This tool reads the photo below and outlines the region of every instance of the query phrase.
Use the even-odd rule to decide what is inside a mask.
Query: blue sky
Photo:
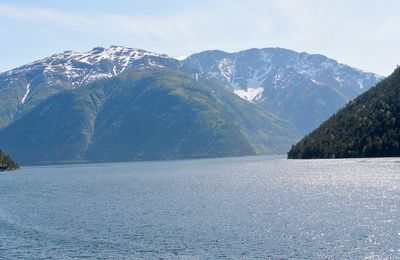
[[[249,48],[279,47],[312,53],[320,53],[352,66],[384,75],[389,75],[400,62],[400,53],[397,48],[400,44],[400,1],[394,0],[334,0],[217,0],[185,1],[173,0],[119,1],[93,0],[41,0],[32,1],[22,0],[0,0],[0,71],[4,71],[53,54],[67,50],[87,51],[97,46],[123,45],[167,54],[171,56],[181,56],[208,49],[219,49],[227,51],[236,51]]]

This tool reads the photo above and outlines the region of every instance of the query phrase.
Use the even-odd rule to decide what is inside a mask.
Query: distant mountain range
[[[235,53],[228,53],[220,51],[206,51],[180,59],[139,49],[113,46],[107,48],[98,47],[86,53],[66,51],[0,74],[0,146],[22,163],[81,160],[98,161],[191,158],[276,153],[283,153],[304,134],[316,127],[350,100],[379,82],[383,77],[352,68],[321,55],[314,55],[277,48],[253,49]],[[155,124],[158,114],[163,121],[165,111],[169,111],[167,118],[171,118],[171,129],[177,130],[167,135],[162,135],[161,129],[166,129],[166,122]],[[153,141],[152,149],[142,142],[151,138],[143,133],[164,136]],[[204,141],[200,143],[190,145],[190,149],[185,146],[190,138]],[[137,95],[143,86],[149,89],[145,96]],[[195,129],[208,133],[207,141],[201,137]],[[141,103],[139,110],[131,108],[137,102]],[[124,147],[119,152],[112,144]],[[172,92],[174,97],[175,105],[170,101]],[[178,123],[186,131],[179,131]],[[154,89],[154,84],[164,85]],[[137,126],[133,121],[143,122]],[[187,119],[181,118],[187,112]],[[144,100],[150,104],[145,106]]]
[[[361,157],[387,157],[400,156],[400,68],[397,68],[393,74],[365,93],[358,97],[341,110],[293,147],[288,154],[288,158],[338,158]]]
[[[252,49],[234,53],[228,53],[220,51],[207,51],[191,55],[184,59],[176,59],[163,54],[158,54],[139,49],[135,49],[117,46],[112,46],[106,49],[98,47],[89,52],[83,53],[68,51],[40,60],[0,74],[0,94],[5,99],[0,100],[0,128],[5,126],[48,97],[63,90],[78,88],[99,80],[113,77],[128,69],[161,68],[167,68],[180,71],[190,75],[195,79],[204,78],[215,78],[237,95],[273,113],[290,122],[303,134],[308,133],[349,101],[370,88],[383,79],[383,77],[372,73],[367,73],[340,63],[321,55],[314,55],[278,48]]]

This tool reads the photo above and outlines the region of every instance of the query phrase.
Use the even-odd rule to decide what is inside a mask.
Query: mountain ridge
[[[140,49],[117,46],[112,46],[108,48],[97,47],[87,52],[81,52],[65,51],[0,74],[0,95],[8,97],[0,102],[0,128],[5,126],[31,109],[49,96],[64,90],[78,88],[98,80],[117,76],[126,69],[142,69],[158,67],[163,67],[180,71],[190,75],[195,79],[204,78],[214,78],[225,84],[228,89],[245,100],[255,103],[265,110],[276,114],[282,118],[291,122],[304,134],[321,121],[328,117],[351,99],[368,88],[382,78],[375,74],[363,72],[318,54],[299,53],[288,49],[278,48],[249,49],[238,52],[229,53],[222,51],[211,50],[190,55],[184,59],[177,59],[164,54],[160,54]],[[359,79],[350,75],[357,73],[366,77],[372,77],[369,84],[361,82],[366,89],[351,89],[348,84],[344,87],[338,87],[332,77],[321,83],[317,79],[309,78],[312,69],[325,70],[322,62],[312,65],[310,71],[302,74],[298,72],[301,64],[296,66],[296,59],[288,55],[324,60],[328,59],[331,65],[341,66],[348,70],[343,74],[354,83]],[[229,82],[229,70],[206,70],[201,66],[195,64],[204,53],[226,61],[220,64],[218,59],[212,61],[222,68],[228,69],[230,64],[225,56],[237,56],[242,60],[236,67],[244,71],[235,81]],[[309,110],[322,110],[313,116],[315,122],[308,122],[302,115]],[[254,73],[271,67],[270,76],[267,72],[263,77]],[[323,95],[325,91],[335,98],[333,102]],[[287,62],[292,62],[294,66],[286,68]],[[276,57],[280,58],[272,62],[270,57]],[[331,74],[328,69],[324,75]],[[298,106],[291,109],[291,104]],[[298,97],[302,95],[303,101]],[[301,95],[296,94],[301,91]]]

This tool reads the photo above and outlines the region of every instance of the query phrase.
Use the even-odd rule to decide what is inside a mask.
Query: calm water
[[[134,258],[199,259],[232,258],[236,259],[271,258],[331,258],[335,259],[352,258],[400,258],[400,159],[318,160],[296,161],[267,157],[240,158],[173,162],[161,162],[42,167],[27,167],[16,173],[0,173],[0,259],[67,258],[130,259]]]

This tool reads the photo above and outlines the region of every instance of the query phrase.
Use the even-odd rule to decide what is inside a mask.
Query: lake
[[[160,162],[146,162],[36,167],[23,167],[20,171],[0,174],[0,259],[33,258],[48,258],[66,259],[73,258],[122,259],[214,259],[218,258],[239,259],[270,258],[321,259],[368,258],[372,259],[391,258],[400,258],[400,158],[323,160],[287,160],[280,157],[262,157],[253,157]]]

